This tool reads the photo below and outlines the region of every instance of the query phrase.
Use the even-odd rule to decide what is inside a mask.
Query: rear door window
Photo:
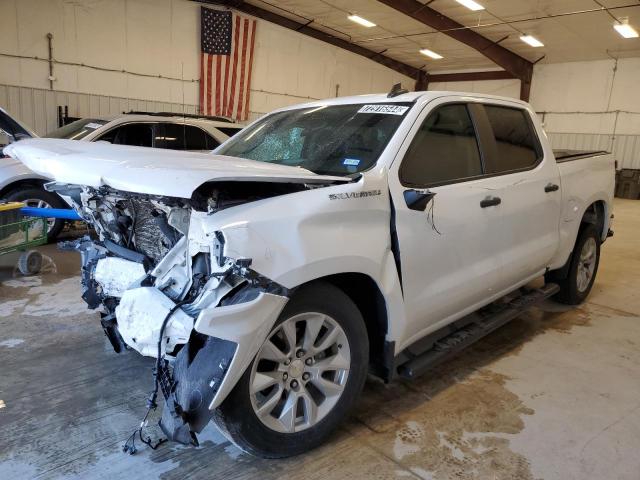
[[[205,150],[212,149],[208,147],[209,141],[208,140],[209,135],[199,128],[193,126],[185,125],[185,150]]]
[[[184,126],[182,125],[167,123],[159,125],[158,134],[156,137],[156,146],[160,148],[178,150],[185,150],[185,135]]]
[[[153,147],[153,125],[148,123],[142,124],[127,124],[113,129],[101,136],[95,141],[106,141],[114,144],[136,146],[149,147]]]
[[[484,109],[495,140],[495,148],[488,149],[490,153],[485,160],[486,164],[486,174],[498,174],[530,168],[536,165],[541,156],[541,150],[531,122],[526,111],[514,108],[491,105],[484,105]]]
[[[466,105],[462,104],[448,104],[437,108],[431,112],[416,134],[409,147],[402,162],[399,173],[402,184],[409,186],[425,187],[465,180],[482,174],[482,164],[474,127]]]
[[[216,140],[203,130],[194,126],[183,124],[173,124],[167,123],[163,125],[164,129],[162,134],[156,138],[158,147],[167,149],[199,151],[200,150],[211,150],[217,147],[219,144]]]

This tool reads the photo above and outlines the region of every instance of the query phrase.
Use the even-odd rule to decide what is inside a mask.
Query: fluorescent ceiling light
[[[376,26],[376,24],[361,17],[357,15],[350,15],[349,14],[348,19],[365,27],[372,27]]]
[[[545,45],[544,44],[534,37],[530,35],[522,35],[524,36],[520,36],[520,40],[526,43],[532,47],[542,47]]]
[[[484,10],[486,8],[473,0],[456,0],[457,2],[471,10],[474,11]]]
[[[431,50],[427,49],[422,49],[421,48],[420,53],[429,57],[433,59],[441,59],[444,57]]]
[[[639,36],[638,32],[630,25],[627,23],[621,23],[616,25],[615,23],[614,28],[622,37],[627,38],[638,38]]]

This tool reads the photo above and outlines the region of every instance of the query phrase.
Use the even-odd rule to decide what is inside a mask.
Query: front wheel
[[[66,208],[62,200],[55,194],[47,191],[42,188],[30,187],[23,190],[16,190],[7,195],[7,200],[11,201],[22,202],[28,207],[45,208]],[[64,227],[65,221],[61,219],[55,219],[51,218],[47,220],[47,237],[50,242],[55,241],[57,237]]]
[[[368,337],[362,316],[357,307],[345,293],[330,284],[318,283],[299,289],[288,303],[251,364],[234,389],[214,413],[214,421],[225,435],[242,450],[255,455],[268,458],[281,458],[299,454],[318,446],[339,424],[353,405],[363,387],[368,367]]]
[[[598,268],[600,255],[600,240],[597,229],[592,225],[589,224],[581,228],[573,251],[571,255],[569,270],[566,278],[558,279],[550,279],[560,284],[560,291],[555,298],[560,302],[571,305],[577,305],[583,302],[589,294],[592,288]]]

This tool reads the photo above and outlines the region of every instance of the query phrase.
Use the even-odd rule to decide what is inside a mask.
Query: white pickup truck
[[[97,231],[99,240],[82,239],[72,246],[82,252],[84,297],[90,308],[102,307],[102,326],[117,352],[129,347],[157,359],[157,383],[166,401],[160,425],[170,440],[196,444],[196,435],[211,419],[243,450],[266,457],[285,457],[318,446],[343,419],[361,391],[368,371],[388,381],[400,376],[412,378],[518,315],[525,308],[550,295],[568,304],[580,304],[589,293],[597,271],[601,243],[609,236],[614,182],[614,162],[607,154],[570,154],[556,160],[542,127],[529,104],[507,98],[448,92],[417,92],[332,99],[281,109],[258,120],[209,155],[48,139],[25,140],[4,149],[37,173],[56,180],[47,187],[63,196]],[[548,283],[535,290],[522,288],[544,274]]]

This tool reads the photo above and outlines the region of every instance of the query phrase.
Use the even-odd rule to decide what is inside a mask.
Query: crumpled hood
[[[350,182],[349,178],[318,175],[306,169],[206,153],[195,153],[170,150],[114,145],[104,142],[92,143],[58,139],[29,139],[12,144],[4,149],[4,153],[21,161],[34,172],[59,182],[97,187],[108,186],[118,190],[155,195],[190,198],[194,190],[208,181],[262,181],[286,183],[317,183]]]

